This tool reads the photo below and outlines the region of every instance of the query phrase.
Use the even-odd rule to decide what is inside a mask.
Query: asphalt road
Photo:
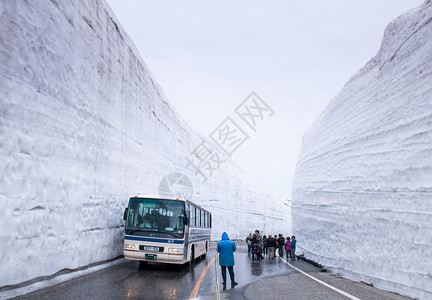
[[[213,246],[205,258],[197,260],[194,264],[181,266],[150,263],[141,268],[138,262],[132,261],[126,261],[93,273],[77,278],[15,298],[16,299],[189,299],[194,289],[198,292],[196,298],[203,299],[216,299],[216,274],[215,263],[211,263],[216,254]],[[349,297],[307,276],[287,265],[285,261],[278,258],[274,260],[252,261],[244,245],[240,245],[235,255],[235,280],[239,282],[239,286],[231,287],[229,278],[225,291],[221,284],[219,266],[218,271],[221,299],[350,299]],[[303,261],[294,261],[291,265],[351,296],[361,299],[409,299],[395,294],[379,290],[365,284],[351,281],[328,273],[324,273],[318,268]],[[203,277],[203,271],[210,262],[207,272]],[[201,284],[197,284],[201,275],[203,278]]]

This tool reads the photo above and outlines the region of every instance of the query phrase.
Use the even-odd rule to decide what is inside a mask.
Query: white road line
[[[329,288],[353,300],[361,300],[361,299],[356,297],[341,290],[333,286],[314,277],[296,267],[295,267],[284,259],[283,258],[279,258],[281,259],[288,265],[292,268],[306,276]]]

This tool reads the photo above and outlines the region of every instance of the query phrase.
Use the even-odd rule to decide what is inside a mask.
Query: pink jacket
[[[292,250],[292,244],[290,240],[287,240],[284,247],[285,247],[285,250]]]

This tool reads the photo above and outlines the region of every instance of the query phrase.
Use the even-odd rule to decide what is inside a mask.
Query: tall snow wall
[[[385,31],[381,47],[376,56],[351,78],[340,92],[331,101],[304,136],[302,147],[293,182],[292,207],[293,231],[298,237],[298,243],[306,256],[352,279],[373,283],[375,286],[413,297],[432,299],[432,78],[432,2],[426,1],[423,5],[404,14],[389,24]]]
[[[133,43],[124,31],[105,1],[89,0],[65,1],[23,1],[7,0],[0,2],[0,86],[1,93],[0,112],[0,288],[5,289],[53,274],[64,269],[72,269],[113,258],[122,254],[123,231],[123,211],[130,196],[140,193],[158,194],[159,184],[164,176],[172,172],[181,172],[188,176],[194,184],[194,195],[191,200],[202,205],[213,213],[213,239],[219,238],[224,230],[233,238],[243,238],[253,229],[259,228],[274,234],[281,232],[291,233],[289,214],[281,199],[255,179],[249,176],[229,160],[205,182],[195,175],[195,170],[186,167],[186,158],[205,138],[194,132],[176,115],[148,70]]]

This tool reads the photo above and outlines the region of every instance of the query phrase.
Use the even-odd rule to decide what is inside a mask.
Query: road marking
[[[213,258],[206,266],[202,272],[196,284],[189,297],[189,300],[195,299],[197,295],[201,284],[208,270],[215,260],[215,258]]]
[[[319,279],[314,277],[294,266],[284,259],[283,258],[279,258],[281,259],[288,265],[292,268],[296,270],[306,276],[329,288],[353,300],[361,300],[361,299],[356,297],[341,290],[327,283],[322,281]]]

